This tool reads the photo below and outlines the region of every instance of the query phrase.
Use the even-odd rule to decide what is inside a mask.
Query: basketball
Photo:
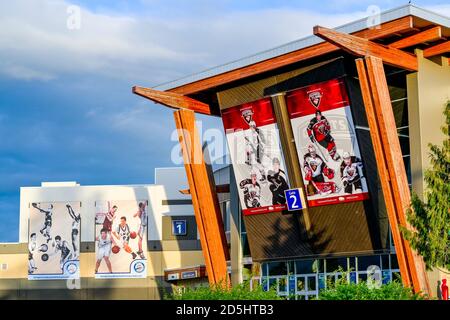
[[[132,231],[130,234],[130,238],[133,239],[135,239],[137,236],[136,232]]]
[[[49,258],[48,254],[43,254],[41,257],[42,261],[47,261]]]
[[[42,252],[47,252],[48,251],[48,247],[47,244],[43,244],[41,245],[39,250]]]
[[[112,252],[115,254],[117,254],[120,250],[121,249],[117,246],[113,246],[112,248]]]

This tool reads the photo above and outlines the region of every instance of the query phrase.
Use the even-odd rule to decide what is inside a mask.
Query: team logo
[[[252,109],[243,109],[242,111],[241,109],[241,114],[244,120],[247,124],[250,124],[252,121],[253,114],[254,114]]]
[[[76,264],[72,263],[71,263],[67,265],[67,269],[66,269],[69,274],[74,274],[76,273],[78,268]]]
[[[134,264],[134,271],[137,273],[141,273],[145,270],[145,266],[144,263],[140,262],[138,262]]]
[[[312,92],[308,92],[308,97],[310,102],[316,109],[319,107],[321,100],[322,96],[323,96],[321,92],[319,91],[310,91]]]

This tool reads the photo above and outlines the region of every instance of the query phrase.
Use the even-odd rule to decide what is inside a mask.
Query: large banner
[[[96,201],[95,236],[95,254],[96,258],[95,269],[95,278],[147,278],[147,211],[148,202],[144,200],[142,201]]]
[[[81,202],[75,202],[64,203],[60,202],[46,202],[44,203],[31,203],[29,217],[29,237],[28,248],[29,252],[28,261],[28,279],[33,280],[58,279],[79,279],[80,230],[81,216],[80,217]]]
[[[309,206],[316,206],[364,200],[368,198],[368,191],[358,144],[355,133],[349,101],[345,85],[342,79],[335,79],[305,87],[289,92],[286,96],[286,100],[294,134],[298,154],[303,170],[303,177],[306,189]]]
[[[222,116],[234,172],[238,186],[240,200],[244,215],[265,213],[286,210],[286,202],[284,190],[289,189],[284,160],[281,150],[278,130],[270,97],[223,110]]]

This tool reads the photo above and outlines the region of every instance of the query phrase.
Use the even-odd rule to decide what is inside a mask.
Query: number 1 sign
[[[295,188],[297,189],[293,189],[285,190],[285,195],[287,203],[288,211],[294,211],[301,210],[306,208],[305,202],[302,189],[300,188]]]

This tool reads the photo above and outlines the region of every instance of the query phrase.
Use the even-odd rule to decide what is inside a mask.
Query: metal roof
[[[268,50],[267,50],[215,67],[172,81],[158,85],[154,88],[162,91],[171,89],[224,73],[229,71],[247,66],[304,48],[315,45],[324,41],[317,36],[311,35]],[[411,15],[428,21],[435,24],[450,28],[450,18],[431,11],[409,4],[397,8],[382,12],[380,15],[380,23],[384,23],[399,19]],[[363,30],[367,28],[367,17],[338,27],[335,30],[346,33],[352,33]]]

